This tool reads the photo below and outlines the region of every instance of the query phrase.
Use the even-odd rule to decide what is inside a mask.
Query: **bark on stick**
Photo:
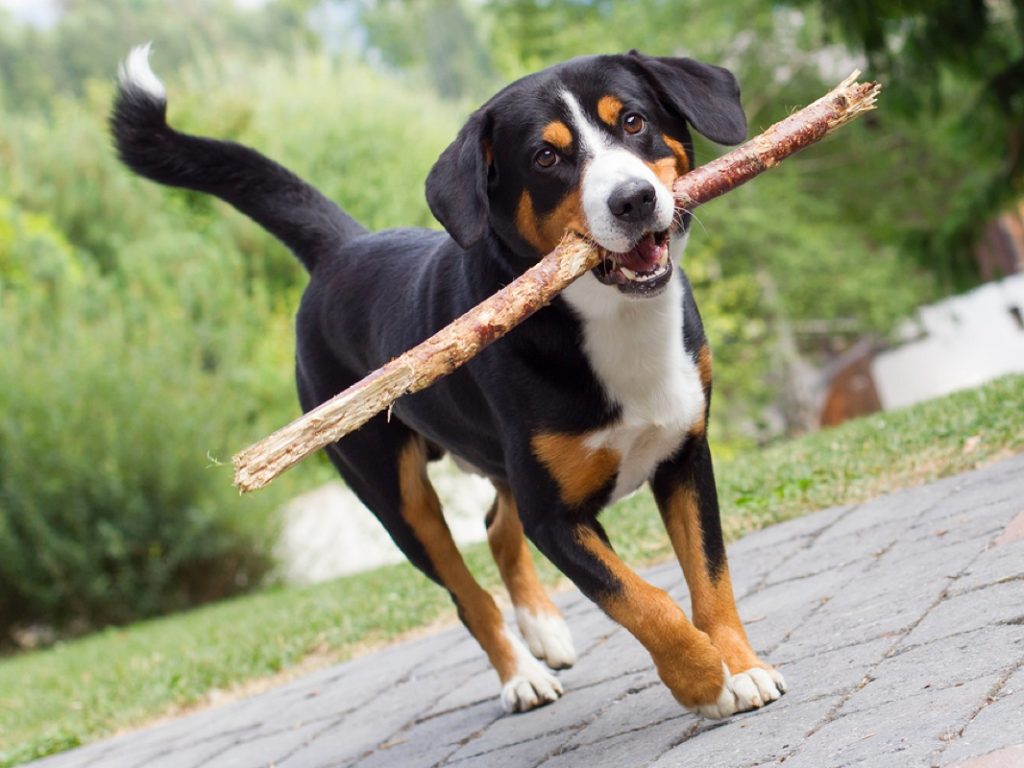
[[[561,244],[516,280],[414,348],[381,367],[331,399],[234,456],[235,483],[243,493],[261,488],[306,456],[359,428],[375,415],[390,407],[401,396],[419,391],[456,369],[551,301],[573,281],[602,262],[602,251],[574,234],[567,234]],[[690,210],[739,186],[875,106],[879,84],[855,82],[860,72],[856,72],[819,100],[789,116],[736,149],[678,179],[673,189],[678,207]]]

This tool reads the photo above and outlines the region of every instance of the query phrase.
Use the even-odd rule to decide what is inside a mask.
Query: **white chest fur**
[[[650,477],[659,463],[673,453],[681,444],[687,432],[703,418],[705,403],[698,369],[683,345],[683,285],[677,274],[659,297],[643,300],[627,300],[588,274],[569,287],[563,294],[583,319],[585,351],[608,396],[621,407],[621,417],[616,423],[594,433],[586,441],[592,449],[608,447],[620,455],[620,465],[612,502],[630,493]]]

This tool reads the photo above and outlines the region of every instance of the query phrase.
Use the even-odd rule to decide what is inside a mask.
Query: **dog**
[[[688,59],[629,54],[575,58],[512,83],[474,112],[428,174],[425,197],[445,231],[400,228],[372,234],[319,192],[275,162],[242,145],[178,133],[167,124],[165,88],[149,66],[149,47],[134,48],[122,65],[110,124],[120,159],[137,174],[157,182],[216,195],[250,217],[289,247],[311,275],[297,314],[296,378],[300,404],[307,412],[427,337],[507,284],[555,247],[566,232],[576,232],[602,249],[603,263],[568,287],[558,298],[445,379],[395,403],[391,416],[381,414],[325,450],[334,466],[414,565],[449,592],[461,619],[498,672],[505,711],[525,711],[557,699],[563,690],[550,669],[569,668],[577,658],[567,625],[537,579],[526,537],[586,595],[646,647],[664,684],[682,706],[708,717],[722,718],[772,702],[787,690],[783,677],[753,652],[734,605],[706,431],[712,387],[711,356],[689,283],[680,265],[692,217],[675,209],[671,183],[695,165],[690,128],[720,144],[738,144],[747,132],[737,79],[725,69]],[[497,498],[485,518],[490,548],[511,598],[523,643],[507,627],[493,597],[474,580],[455,546],[425,466],[445,454],[493,482]],[[665,592],[645,582],[616,555],[597,517],[602,509],[645,483],[649,483],[691,592],[693,623]]]

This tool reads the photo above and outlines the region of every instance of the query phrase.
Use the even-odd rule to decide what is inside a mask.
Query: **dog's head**
[[[665,286],[673,273],[667,244],[674,234],[683,235],[690,217],[676,214],[671,191],[672,182],[691,168],[694,159],[689,127],[720,144],[737,144],[746,137],[746,120],[740,105],[738,83],[728,70],[684,58],[652,58],[633,51],[626,55],[599,56],[574,59],[513,83],[477,110],[436,163],[427,180],[426,191],[431,210],[459,245],[467,249],[492,229],[521,257],[533,260],[553,249],[568,229],[593,239],[606,253],[605,263],[593,271],[595,278],[627,295],[654,296]]]

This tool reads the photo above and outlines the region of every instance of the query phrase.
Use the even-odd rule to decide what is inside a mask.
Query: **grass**
[[[58,752],[208,701],[218,692],[240,688],[352,655],[433,622],[453,618],[446,594],[404,563],[306,588],[281,588],[122,629],[113,629],[57,646],[0,660],[0,768]],[[860,500],[965,470],[1024,449],[1024,377],[1015,375],[970,391],[893,413],[879,414],[735,458],[717,467],[726,533],[731,537],[820,508]],[[627,560],[638,564],[658,560],[671,552],[650,497],[642,492],[616,506],[601,517],[619,551]],[[484,546],[474,546],[464,553],[471,567],[485,585],[496,588],[499,579]],[[553,585],[559,574],[545,561],[538,560],[543,579]]]

